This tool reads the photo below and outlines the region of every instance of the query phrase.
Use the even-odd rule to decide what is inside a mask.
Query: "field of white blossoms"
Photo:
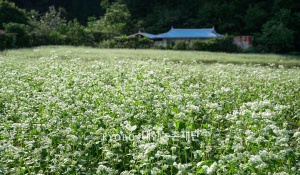
[[[161,52],[161,55],[138,58],[131,58],[131,52],[139,53],[140,51],[122,50],[127,54],[109,57],[109,51],[81,48],[47,48],[41,48],[9,51],[0,55],[0,174],[119,174],[123,175],[136,174],[160,175],[201,174],[259,174],[275,175],[298,174],[300,169],[300,69],[295,67],[287,69],[283,66],[271,66],[248,65],[187,63],[179,61],[173,62]]]

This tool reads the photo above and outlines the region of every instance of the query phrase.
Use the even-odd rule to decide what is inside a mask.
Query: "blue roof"
[[[222,35],[218,34],[215,30],[214,28],[202,29],[176,29],[172,28],[171,30],[165,33],[161,34],[155,35],[155,38],[211,38],[222,37]]]

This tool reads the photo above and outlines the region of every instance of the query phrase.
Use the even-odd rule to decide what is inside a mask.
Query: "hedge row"
[[[123,36],[122,37],[118,37],[114,39],[110,40],[106,40],[100,43],[99,46],[99,47],[104,48],[135,48],[133,49],[142,48],[152,48],[153,46],[153,42],[151,39],[139,37]]]
[[[173,49],[178,50],[191,50],[202,51],[221,52],[231,52],[229,53],[236,52],[240,52],[242,51],[240,47],[233,43],[233,37],[229,36],[224,36],[220,38],[216,38],[204,41],[202,40],[196,40],[191,43],[189,43],[184,41],[180,41],[176,42],[173,48]]]

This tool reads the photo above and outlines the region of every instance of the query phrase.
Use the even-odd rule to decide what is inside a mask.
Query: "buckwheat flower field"
[[[190,52],[172,52],[173,55],[185,55],[194,58],[185,63],[184,57],[175,59],[168,51],[152,51],[156,54],[145,54],[144,50],[100,50],[88,48],[56,47],[41,47],[41,48],[7,51],[0,54],[0,174],[119,174],[123,175],[140,174],[154,175],[219,174],[258,174],[277,175],[300,174],[300,69],[296,67],[287,68],[280,62],[266,66],[255,64],[243,64],[219,63],[206,64],[200,63],[208,57],[219,56],[212,53]],[[202,61],[195,59],[202,56]]]

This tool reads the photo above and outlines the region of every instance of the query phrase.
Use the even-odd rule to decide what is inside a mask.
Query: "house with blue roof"
[[[185,41],[190,43],[191,41],[196,40],[208,40],[214,38],[222,37],[222,35],[216,32],[217,31],[213,28],[195,29],[176,29],[172,27],[168,32],[160,34],[155,35],[147,33],[141,32],[139,32],[131,36],[135,36],[146,37],[150,39],[154,40],[155,44],[166,46],[169,45],[173,45],[178,41]]]

